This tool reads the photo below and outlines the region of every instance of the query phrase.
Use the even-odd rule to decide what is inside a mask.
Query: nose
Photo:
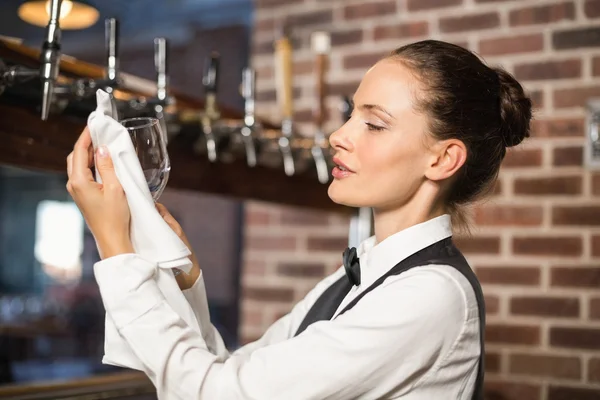
[[[351,137],[349,133],[350,125],[350,121],[348,121],[334,132],[330,135],[329,140],[330,144],[333,149],[337,151],[344,150],[350,152],[354,150],[354,146]]]

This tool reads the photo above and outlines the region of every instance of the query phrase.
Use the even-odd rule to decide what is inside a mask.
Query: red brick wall
[[[473,238],[458,241],[483,282],[488,304],[487,353],[487,385],[490,399],[556,400],[600,398],[600,205],[600,173],[593,174],[581,165],[585,126],[585,101],[592,96],[600,96],[600,1],[482,0],[257,0],[252,63],[258,70],[259,111],[266,116],[276,118],[272,51],[273,27],[286,16],[293,27],[296,109],[303,133],[310,134],[310,109],[314,98],[309,41],[311,31],[322,28],[332,33],[333,46],[328,77],[329,131],[342,123],[337,107],[339,95],[352,93],[365,70],[383,54],[404,43],[432,37],[464,45],[482,55],[489,63],[503,65],[524,83],[534,100],[536,108],[533,137],[520,148],[509,153],[501,171],[499,185],[494,196],[474,210]],[[313,213],[254,202],[248,206],[243,290],[243,337],[248,340],[261,334],[275,319],[290,309],[321,277],[337,268],[347,240],[348,220],[332,214]]]

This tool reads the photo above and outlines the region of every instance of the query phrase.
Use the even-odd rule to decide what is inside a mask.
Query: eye
[[[375,125],[367,122],[365,122],[365,123],[370,131],[382,131],[386,128],[379,126]]]

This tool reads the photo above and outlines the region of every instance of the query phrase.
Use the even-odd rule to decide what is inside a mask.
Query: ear
[[[457,139],[450,139],[448,140],[438,142],[432,150],[433,154],[430,164],[425,175],[429,180],[436,181],[441,181],[450,178],[456,174],[459,169],[466,163],[467,151],[465,144],[461,141]]]

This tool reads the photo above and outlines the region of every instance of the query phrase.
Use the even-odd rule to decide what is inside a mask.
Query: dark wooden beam
[[[172,167],[168,187],[221,195],[244,200],[248,199],[301,207],[345,213],[351,213],[354,209],[332,203],[327,194],[327,185],[320,184],[313,174],[302,174],[291,177],[286,176],[283,170],[259,166],[252,168],[248,167],[242,159],[228,163],[211,163],[204,157],[194,154],[188,144],[173,140],[169,145],[169,151]],[[26,109],[0,103],[0,163],[64,173],[66,168],[66,158],[80,133],[84,127],[84,123],[59,115],[54,115],[46,122],[42,121],[36,113]]]

